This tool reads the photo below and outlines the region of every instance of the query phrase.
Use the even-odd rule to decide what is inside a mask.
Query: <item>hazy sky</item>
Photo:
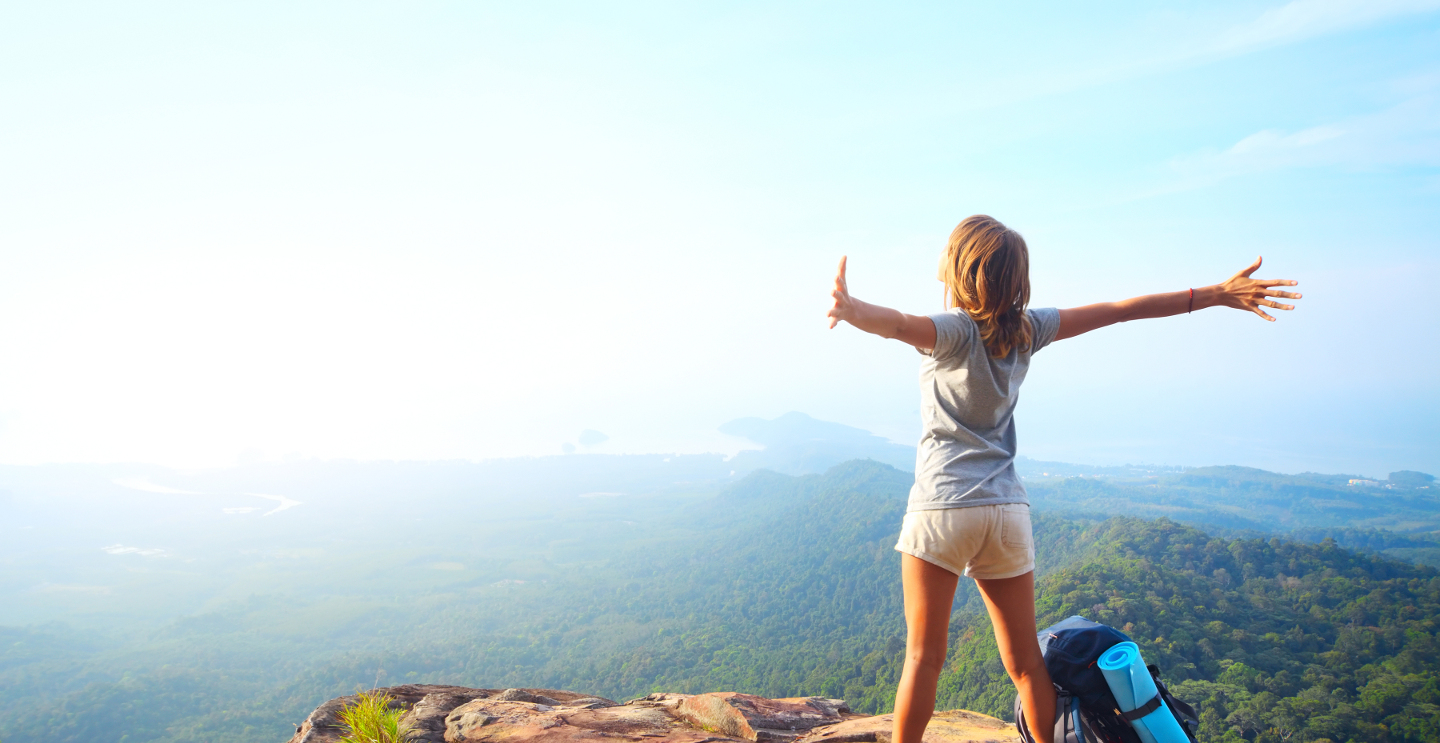
[[[988,212],[1021,231],[1031,244],[1035,306],[1064,306],[1217,282],[1263,253],[1262,275],[1296,278],[1307,298],[1275,324],[1225,310],[1104,330],[1038,354],[1018,414],[1023,454],[1079,462],[1237,463],[1290,471],[1440,470],[1436,289],[1440,279],[1440,0],[1298,0],[1291,2],[869,4],[816,3],[5,3],[0,22],[0,462],[133,461],[204,467],[258,457],[473,458],[558,452],[587,428],[610,436],[590,451],[708,451],[737,446],[713,428],[731,418],[799,410],[913,443],[918,434],[917,354],[902,345],[825,327],[830,275],[846,253],[855,295],[920,313],[941,309],[935,260],[955,222]]]

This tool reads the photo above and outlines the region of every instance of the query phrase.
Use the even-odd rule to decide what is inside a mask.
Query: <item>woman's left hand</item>
[[[1216,293],[1212,304],[1222,305],[1253,312],[1265,320],[1274,322],[1275,318],[1265,312],[1262,307],[1292,311],[1295,305],[1283,304],[1270,298],[1298,299],[1303,296],[1299,293],[1287,292],[1272,288],[1279,286],[1296,286],[1298,282],[1291,280],[1268,280],[1251,278],[1251,274],[1260,268],[1263,258],[1259,256],[1252,264],[1213,288]]]

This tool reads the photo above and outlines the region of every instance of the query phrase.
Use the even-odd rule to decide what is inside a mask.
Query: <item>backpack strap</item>
[[[1096,736],[1089,730],[1078,700],[1056,684],[1055,688],[1057,696],[1056,715],[1052,735],[1053,743],[1104,743],[1104,739]],[[1018,695],[1015,705],[1015,722],[1021,743],[1037,743],[1030,733]]]
[[[1158,694],[1143,705],[1128,712],[1122,712],[1119,716],[1127,722],[1132,722],[1138,719],[1146,716],[1159,709],[1162,704],[1162,697]]]
[[[1057,716],[1052,737],[1054,743],[1098,743],[1100,742],[1088,740],[1085,734],[1080,705],[1075,697],[1066,694],[1057,696]]]
[[[1155,681],[1159,695],[1165,702],[1192,743],[1196,743],[1199,724],[1198,715],[1192,706],[1173,696],[1165,686],[1160,677],[1158,667],[1154,665],[1148,665],[1147,668]]]

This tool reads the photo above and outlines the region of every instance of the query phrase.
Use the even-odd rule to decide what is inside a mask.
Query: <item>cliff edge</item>
[[[657,693],[622,704],[607,699],[566,691],[539,689],[482,689],[434,685],[403,685],[380,690],[394,698],[393,705],[407,710],[401,721],[411,728],[414,743],[528,742],[561,743],[639,741],[650,743],[720,743],[750,741],[773,743],[890,743],[891,715],[870,716],[854,714],[843,700],[814,697],[771,699],[731,691],[693,695]],[[924,737],[928,743],[1018,743],[1015,725],[980,714],[958,710],[936,713]],[[336,715],[356,698],[348,695],[321,704],[297,730],[289,743],[336,743],[347,733]]]

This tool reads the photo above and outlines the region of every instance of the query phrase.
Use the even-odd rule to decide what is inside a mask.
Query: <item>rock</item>
[[[535,698],[544,698],[560,706],[574,700],[602,701],[613,706],[615,702],[572,692],[542,689],[482,689],[437,685],[407,685],[374,690],[388,694],[395,700],[393,704],[408,711],[402,719],[403,723],[410,725],[415,732],[412,740],[416,743],[441,743],[445,740],[446,718],[455,708],[473,700],[494,697],[511,692]],[[354,702],[358,695],[349,695],[330,700],[316,709],[297,730],[289,743],[336,743],[348,732],[338,719],[338,713],[345,707]]]
[[[810,705],[825,714],[834,716],[853,715],[852,711],[844,699],[832,699],[817,697],[802,697],[800,698],[788,698],[777,700],[783,702],[802,703]]]
[[[814,697],[774,699],[730,692],[693,695],[661,693],[651,694],[622,705],[608,699],[565,691],[542,689],[480,689],[434,685],[406,685],[376,690],[390,695],[396,708],[407,710],[401,720],[411,728],[413,743],[603,743],[637,742],[654,743],[741,743],[745,741],[809,743],[889,743],[892,716],[869,717],[853,714],[843,700]],[[936,713],[924,739],[930,743],[1019,743],[1014,726],[986,716],[963,711]],[[291,743],[335,743],[348,732],[339,722],[338,713],[357,698],[353,695],[330,700],[316,709],[291,739]]]
[[[477,699],[455,709],[446,720],[445,743],[473,743],[479,741],[532,741],[548,743],[610,739],[649,740],[658,743],[699,743],[703,741],[733,741],[686,725],[662,707],[654,705],[620,705],[592,708],[555,708],[533,703]]]
[[[667,707],[673,708],[681,702],[693,695],[672,693],[653,693],[630,702],[629,704],[656,704]]]
[[[543,694],[537,694],[521,689],[508,689],[493,697],[497,700],[502,701],[514,701],[535,703],[550,706],[558,706],[562,704],[559,700]]]
[[[484,698],[486,690],[469,690],[465,692],[446,691],[430,693],[413,705],[401,721],[413,731],[411,739],[412,743],[441,743],[445,740],[446,722],[448,716],[455,708],[479,698]]]
[[[387,693],[394,698],[396,705],[412,711],[430,696],[435,695],[435,707],[441,707],[453,698],[454,702],[450,709],[472,699],[497,694],[498,690],[435,685],[404,685],[376,690]],[[307,717],[291,739],[291,743],[335,743],[347,733],[337,716],[340,711],[356,700],[356,694],[330,700],[321,705]],[[417,736],[416,740],[433,741],[437,742],[443,738],[429,738]],[[431,715],[427,709],[422,711],[426,716],[427,726]],[[442,736],[444,714],[441,715]]]
[[[1017,743],[1020,739],[1015,725],[992,717],[964,710],[935,712],[922,740],[926,743]],[[816,728],[798,739],[797,743],[890,743],[893,723],[893,714],[870,717],[858,717],[835,724]]]
[[[676,716],[702,728],[727,735],[752,741],[773,741],[794,740],[803,731],[843,721],[842,710],[849,711],[844,701],[815,698],[771,699],[733,692],[719,692],[691,696],[679,702],[674,708]]]
[[[576,699],[564,704],[567,707],[576,707],[584,709],[591,709],[618,706],[615,702],[606,699],[595,697],[586,697],[584,698]]]

